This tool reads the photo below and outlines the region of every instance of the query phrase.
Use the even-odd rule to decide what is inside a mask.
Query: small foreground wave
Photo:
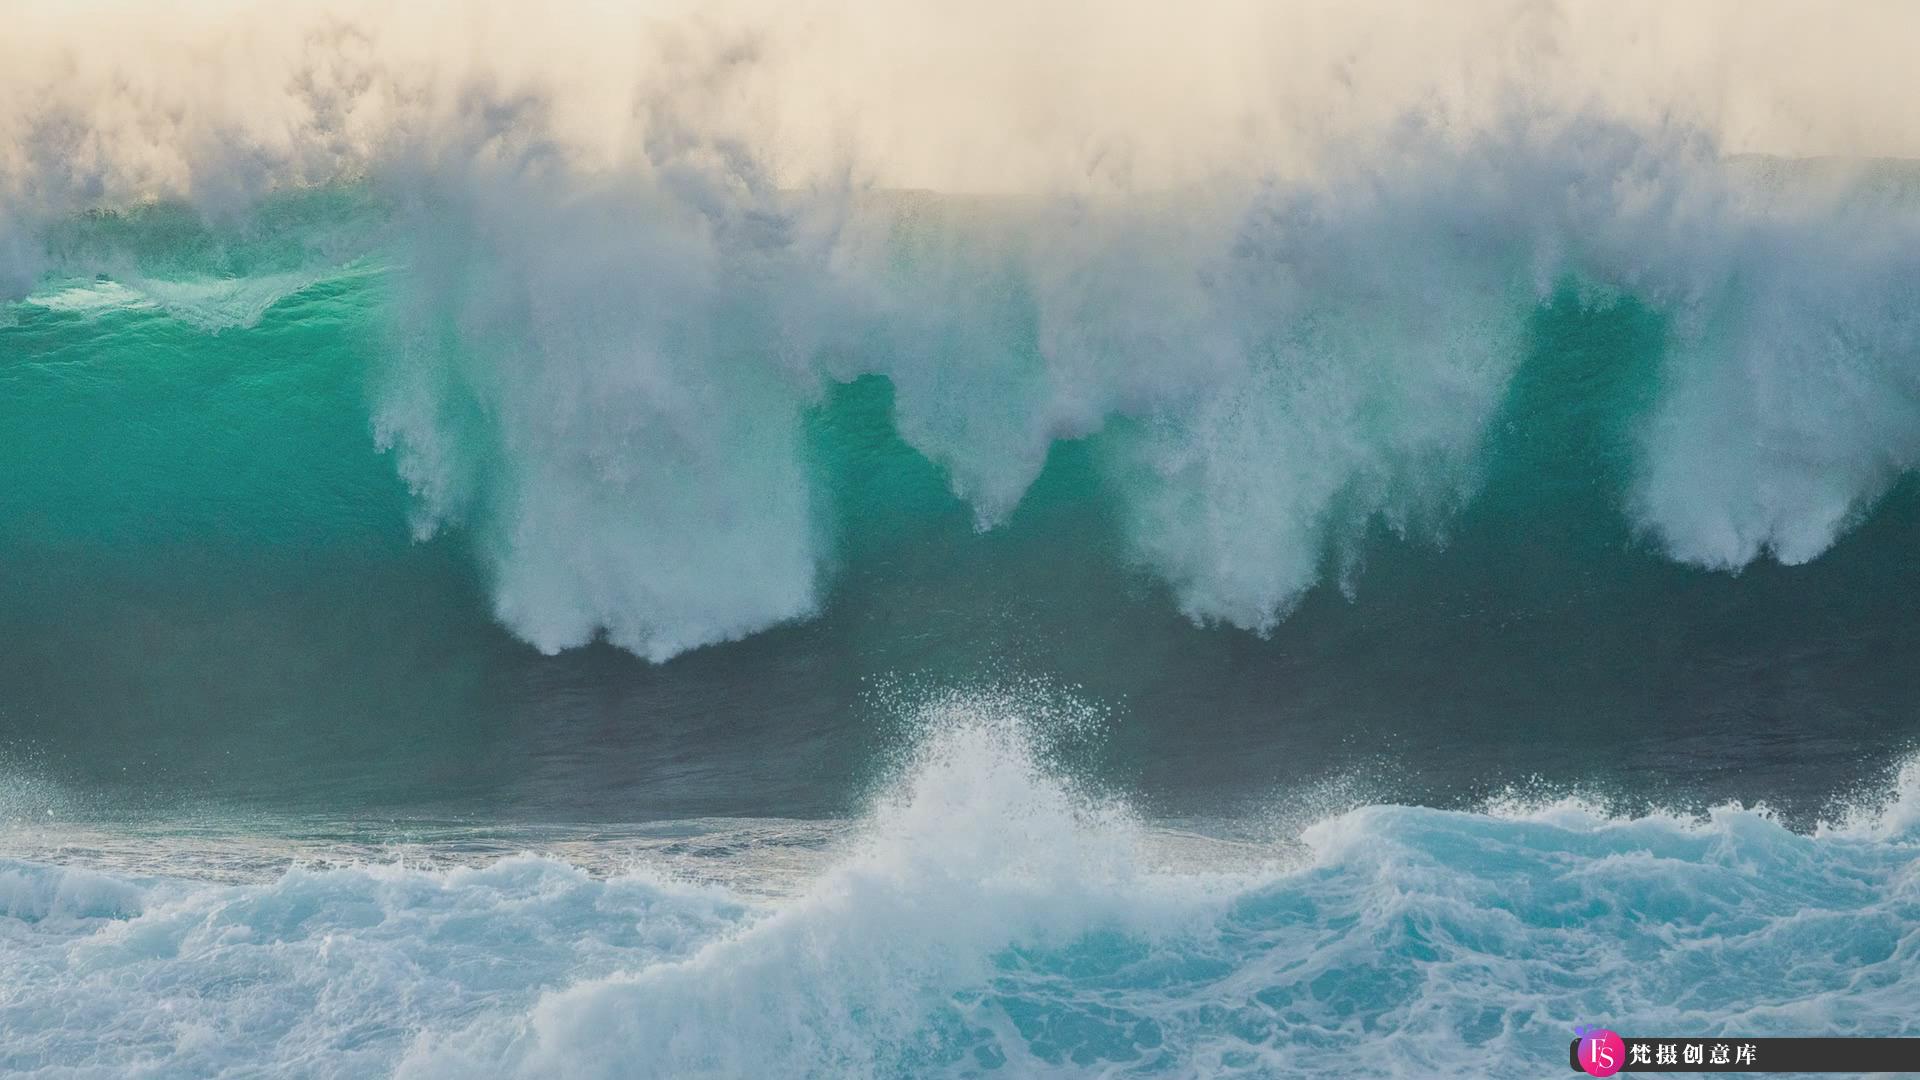
[[[1913,1035],[1920,973],[1920,766],[1909,766],[1880,804],[1807,836],[1754,809],[1618,818],[1568,803],[1475,813],[1370,805],[1320,820],[1292,841],[1234,858],[1143,823],[1123,802],[1086,791],[1059,772],[1009,701],[952,698],[931,711],[922,742],[863,823],[807,881],[771,896],[687,882],[645,867],[600,876],[535,854],[440,870],[389,864],[292,868],[273,880],[234,884],[113,875],[44,861],[0,860],[0,1070],[40,1076],[741,1076],[1535,1076],[1560,1069],[1574,1023],[1708,1035]]]

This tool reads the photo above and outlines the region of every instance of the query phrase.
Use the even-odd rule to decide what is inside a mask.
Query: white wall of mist
[[[22,297],[48,278],[121,269],[71,262],[38,240],[49,224],[86,209],[184,200],[212,223],[244,222],[270,194],[313,185],[362,184],[392,209],[389,225],[369,237],[394,278],[391,345],[375,381],[372,428],[416,493],[420,536],[457,524],[479,534],[501,620],[544,651],[581,645],[598,634],[655,660],[816,612],[828,558],[800,445],[805,412],[831,382],[877,372],[893,382],[900,435],[941,467],[987,529],[1018,506],[1055,442],[1123,425],[1106,454],[1133,556],[1169,583],[1190,617],[1268,630],[1373,521],[1433,537],[1478,488],[1487,429],[1525,352],[1528,315],[1568,281],[1597,303],[1629,293],[1668,317],[1670,355],[1622,506],[1675,559],[1715,568],[1815,558],[1920,458],[1920,209],[1911,181],[1865,193],[1853,167],[1790,168],[1739,155],[1920,155],[1920,112],[1896,106],[1920,11],[1865,3],[1810,18],[1789,4],[1198,5],[982,4],[965,14],[881,4],[570,6],[301,4],[27,5],[0,48],[0,296]],[[318,244],[313,259],[336,263],[370,252]]]

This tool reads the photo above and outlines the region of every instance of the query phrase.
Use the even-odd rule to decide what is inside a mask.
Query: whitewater
[[[0,34],[0,1074],[42,1077],[1517,1077],[1564,1073],[1575,1025],[1693,1038],[1920,1034],[1920,202],[1920,113],[1905,104],[1920,14],[1902,5],[1567,3],[981,2],[963,13],[859,0],[636,4],[246,2],[28,3]]]
[[[478,5],[442,30],[489,60],[453,59],[420,34],[432,15],[384,17],[359,7],[297,6],[285,21],[215,6],[171,20],[134,17],[79,49],[56,15],[34,16],[48,48],[10,57],[0,208],[8,315],[153,309],[206,332],[256,328],[280,299],[373,273],[386,283],[357,328],[382,337],[365,377],[372,435],[411,491],[414,536],[470,531],[501,622],[545,653],[604,639],[655,661],[816,614],[837,551],[806,445],[809,414],[835,386],[874,376],[890,386],[892,425],[987,531],[1010,520],[1059,444],[1094,438],[1127,558],[1158,576],[1190,619],[1269,632],[1328,571],[1351,577],[1369,527],[1439,539],[1482,488],[1502,408],[1519,386],[1541,308],[1645,309],[1659,341],[1616,418],[1614,503],[1644,540],[1683,563],[1723,570],[1815,559],[1863,517],[1920,458],[1912,358],[1919,213],[1901,131],[1856,137],[1849,156],[1787,131],[1625,95],[1578,64],[1496,63],[1454,81],[1444,50],[1398,77],[1357,81],[1415,33],[1482,34],[1584,56],[1615,46],[1577,5],[1507,20],[1493,6],[1392,34],[1346,61],[1329,86],[1214,85],[1103,120],[1078,141],[1046,131],[1004,145],[941,137],[939,87],[897,88],[920,113],[890,140],[861,132],[907,105],[833,97],[810,81],[822,64],[883,82],[899,75],[852,26],[956,36],[940,64],[975,59],[975,36],[857,7],[823,7],[796,25],[747,5],[712,15],[577,13],[578,69],[547,63],[548,32],[509,41],[510,7]],[[1266,21],[1227,4],[1167,46],[1169,72],[1279,44]],[[1070,118],[1113,73],[1041,70],[1034,90]],[[1338,51],[1372,22],[1300,12],[1294,48]],[[1079,45],[1090,58],[1135,49],[1153,21],[1120,12]],[[999,182],[925,164],[926,141],[1008,159]],[[141,37],[204,52],[218,76],[193,79]],[[1222,148],[1173,132],[1210,118],[1249,141]],[[1330,93],[1347,124],[1309,126]],[[1685,17],[1663,31],[1690,48],[1697,27]],[[903,180],[979,192],[935,196]],[[986,95],[976,124],[1010,105]]]
[[[1616,818],[1573,800],[1460,812],[1373,805],[1332,813],[1295,832],[1277,814],[1266,836],[1223,839],[1153,825],[1049,765],[1047,730],[1017,698],[954,696],[919,716],[925,735],[864,817],[848,823],[687,823],[673,843],[632,841],[620,857],[589,870],[549,854],[483,858],[486,844],[393,845],[383,857],[312,843],[293,854],[211,831],[111,855],[69,840],[59,861],[0,859],[0,1022],[8,1070],[46,1076],[313,1075],[475,1076],[1145,1076],[1536,1076],[1565,1069],[1568,1031],[1596,1015],[1629,1030],[1873,1035],[1909,1032],[1920,907],[1916,769],[1839,824],[1797,835],[1762,810],[1720,806],[1707,814]],[[590,846],[604,854],[621,846],[603,833]]]
[[[838,387],[874,376],[887,383],[894,434],[936,468],[983,532],[1012,517],[1058,444],[1091,439],[1127,559],[1158,576],[1190,619],[1269,632],[1332,567],[1350,589],[1365,532],[1375,526],[1439,542],[1483,486],[1504,404],[1522,389],[1540,314],[1560,307],[1600,318],[1623,306],[1656,322],[1649,357],[1621,359],[1586,409],[1606,410],[1617,489],[1603,493],[1646,543],[1679,562],[1720,570],[1814,560],[1864,517],[1920,457],[1913,361],[1920,328],[1907,303],[1920,279],[1920,177],[1900,162],[1838,172],[1789,162],[1720,160],[1712,149],[1575,118],[1482,135],[1459,147],[1415,132],[1387,168],[1226,195],[1087,200],[959,199],[902,193],[798,195],[668,158],[655,166],[690,193],[579,180],[539,158],[500,165],[496,176],[388,195],[366,185],[271,199],[237,223],[208,225],[188,207],[161,205],[70,219],[47,231],[45,284],[14,303],[11,335],[29,361],[11,372],[23,395],[62,393],[58,335],[97,325],[94,347],[156,330],[146,312],[206,333],[256,330],[282,300],[309,304],[274,321],[383,337],[369,368],[368,426],[412,494],[411,532],[423,540],[456,523],[474,535],[501,622],[545,653],[604,639],[655,661],[815,614],[835,549],[822,506],[832,486],[810,463],[809,419]],[[1593,389],[1577,381],[1545,391],[1565,401]]]

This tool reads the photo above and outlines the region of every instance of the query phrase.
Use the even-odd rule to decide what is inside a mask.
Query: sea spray
[[[718,1075],[758,1069],[789,1075],[1430,1075],[1434,1070],[1529,1076],[1563,1062],[1570,1025],[1598,1015],[1627,1030],[1900,1034],[1912,1004],[1915,846],[1896,809],[1912,799],[1904,787],[1876,797],[1851,829],[1804,836],[1745,808],[1621,818],[1563,803],[1483,814],[1371,805],[1323,819],[1268,853],[1166,831],[1040,764],[1046,733],[1005,708],[1016,695],[950,696],[928,710],[905,769],[818,873],[761,899],[678,882],[639,868],[601,878],[535,855],[439,871],[375,865],[285,870],[248,884],[216,885],[175,876],[122,877],[14,859],[0,873],[6,978],[0,1006],[9,1069],[58,1076],[75,1059],[128,1074],[214,1071],[243,1061],[338,1075],[395,1069],[402,1075]],[[752,847],[713,858],[752,873]]]
[[[365,424],[414,494],[413,534],[469,533],[503,624],[547,653],[606,638],[654,660],[819,613],[836,544],[809,461],[805,419],[843,382],[877,374],[891,385],[893,424],[988,530],[1009,520],[1057,445],[1099,437],[1097,461],[1131,560],[1164,580],[1188,617],[1268,633],[1333,566],[1351,590],[1374,528],[1442,543],[1483,485],[1498,416],[1530,351],[1529,326],[1549,305],[1635,303],[1662,320],[1666,339],[1644,407],[1619,419],[1633,460],[1608,500],[1675,560],[1732,571],[1766,555],[1794,565],[1816,557],[1868,514],[1920,455],[1920,416],[1910,406],[1920,331],[1901,299],[1918,287],[1920,212],[1903,191],[1756,175],[1684,132],[1646,134],[1601,118],[1526,119],[1462,140],[1415,131],[1311,180],[1102,200],[945,200],[845,191],[788,192],[701,141],[672,143],[630,178],[578,175],[532,146],[407,174],[415,189],[273,201],[236,231],[159,209],[57,231],[56,266],[108,280],[55,277],[22,310],[120,321],[147,305],[201,328],[248,336],[281,296],[373,272],[387,283],[353,334],[375,334]],[[1580,395],[1589,375],[1569,369],[1551,394]]]

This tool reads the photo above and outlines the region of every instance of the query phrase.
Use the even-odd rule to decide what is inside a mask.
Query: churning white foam
[[[320,1076],[1015,1076],[1530,1075],[1561,1066],[1573,1023],[1731,1035],[1898,1034],[1908,1029],[1919,940],[1910,764],[1892,794],[1849,824],[1808,837],[1743,808],[1625,818],[1567,802],[1484,814],[1372,805],[1324,819],[1263,860],[1240,847],[1222,862],[1048,767],[1050,728],[1009,710],[1020,694],[948,695],[922,716],[923,736],[847,847],[797,887],[758,899],[637,870],[601,877],[534,855],[436,871],[393,866],[300,867],[254,883],[215,885],[167,876],[127,877],[41,862],[0,862],[0,1064],[25,1075],[162,1076],[256,1070]]]
[[[1420,536],[1444,536],[1450,517],[1477,492],[1489,427],[1530,346],[1529,317],[1568,282],[1592,296],[1630,294],[1665,317],[1672,339],[1622,508],[1677,560],[1730,570],[1766,555],[1797,563],[1819,555],[1920,457],[1919,326],[1900,300],[1920,282],[1920,202],[1878,200],[1864,210],[1812,192],[1764,193],[1698,141],[1579,119],[1528,121],[1465,141],[1417,130],[1311,182],[1189,192],[1175,200],[964,202],[770,191],[746,176],[699,171],[698,197],[558,182],[545,170],[489,172],[484,200],[447,195],[434,218],[411,222],[407,306],[379,417],[423,503],[423,522],[477,519],[491,538],[500,616],[543,649],[579,644],[598,632],[655,659],[813,612],[826,560],[801,444],[802,417],[830,382],[877,372],[893,383],[898,432],[938,465],[988,529],[1019,504],[1056,441],[1108,430],[1101,454],[1134,556],[1168,582],[1191,618],[1268,630],[1375,521]]]
[[[384,15],[372,6],[314,3],[268,20],[200,9],[126,21],[131,36],[34,8],[0,94],[0,278],[16,298],[50,275],[125,271],[127,261],[43,244],[51,225],[92,206],[183,199],[217,227],[248,221],[266,195],[317,185],[361,184],[391,216],[384,227],[313,245],[306,262],[340,264],[377,245],[393,279],[389,342],[374,384],[374,432],[416,494],[421,535],[454,523],[476,531],[501,621],[547,652],[604,637],[655,660],[815,613],[831,557],[803,444],[805,415],[832,383],[874,373],[891,381],[898,432],[944,471],[983,529],[1007,520],[1060,440],[1104,433],[1101,457],[1133,557],[1166,580],[1191,618],[1268,630],[1375,524],[1434,538],[1478,489],[1489,428],[1528,351],[1530,317],[1566,285],[1586,299],[1632,296],[1666,321],[1669,341],[1621,508],[1676,560],[1721,569],[1817,557],[1920,459],[1920,202],[1900,169],[1853,184],[1846,169],[1732,157],[1728,150],[1910,154],[1916,132],[1866,121],[1905,84],[1884,50],[1906,12],[1851,13],[1822,23],[1823,52],[1745,7],[1642,10],[1609,22],[1573,6],[1458,6],[1417,19],[1222,4],[1173,27],[1158,8],[929,20],[835,4],[798,14],[749,5],[628,17],[584,7],[530,26],[508,5]],[[286,290],[327,267],[303,263],[249,281],[164,275],[123,285],[209,328],[247,325]],[[1032,108],[907,80],[889,40],[924,45],[928,63],[999,72]],[[1615,66],[1651,43],[1670,68],[1622,81]],[[899,193],[914,182],[997,190],[992,198]],[[1740,69],[1712,94],[1673,73]],[[1111,106],[1168,86],[1188,87],[1159,105]],[[1759,55],[1766,64],[1679,63]]]

